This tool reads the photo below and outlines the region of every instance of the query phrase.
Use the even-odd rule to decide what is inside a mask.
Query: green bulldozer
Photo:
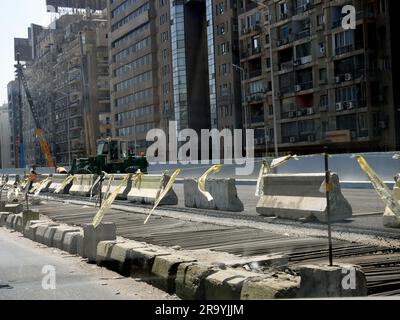
[[[93,157],[78,159],[74,159],[70,174],[91,174],[102,175],[104,172],[108,174],[114,174],[135,173],[139,170],[146,174],[149,164],[145,156],[138,156],[129,154],[128,149],[128,142],[121,139],[110,138],[97,141],[97,155]]]

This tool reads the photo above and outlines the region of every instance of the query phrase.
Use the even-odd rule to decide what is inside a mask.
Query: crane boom
[[[36,129],[35,130],[35,135],[39,142],[40,148],[46,159],[47,165],[49,167],[55,167],[55,164],[52,155],[50,147],[44,135],[40,125],[39,116],[34,104],[33,99],[30,93],[26,79],[23,72],[23,68],[21,64],[16,64],[17,74],[23,85],[27,99],[35,124]]]

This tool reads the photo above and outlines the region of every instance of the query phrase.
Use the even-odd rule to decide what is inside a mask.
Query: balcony
[[[262,69],[256,69],[258,70],[253,70],[249,72],[249,79],[261,76],[262,74]]]
[[[310,29],[305,29],[295,34],[295,39],[298,40],[305,38],[309,36],[310,36],[311,32],[310,34]]]
[[[338,56],[336,55],[341,55],[349,52],[354,51],[354,45],[352,44],[350,45],[349,45],[341,47],[335,49],[335,55]]]
[[[290,40],[290,38],[288,37],[284,38],[279,39],[276,43],[276,46],[279,47],[283,46],[287,44],[289,44]]]
[[[311,89],[313,88],[313,81],[309,81],[307,82],[300,83],[296,85],[295,86],[295,92],[298,92]]]
[[[250,94],[250,95],[246,97],[246,101],[249,103],[253,103],[262,102],[264,100],[263,93],[261,92],[257,93]]]
[[[296,15],[303,14],[303,13],[308,11],[312,9],[312,4],[310,3],[306,3],[308,4],[305,4],[296,8],[294,8],[294,15]]]
[[[250,119],[252,125],[257,124],[264,123],[264,116],[262,115],[252,115]]]

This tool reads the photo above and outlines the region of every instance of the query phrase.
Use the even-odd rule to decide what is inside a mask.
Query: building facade
[[[9,115],[10,117],[9,111],[8,104],[4,104],[0,108],[0,154],[1,162],[0,164],[2,169],[9,168],[13,168],[12,155],[13,157],[12,142],[11,144],[12,138],[10,120]]]
[[[333,152],[382,151],[394,150],[399,147],[398,132],[398,112],[394,99],[396,88],[393,76],[394,70],[390,31],[392,27],[389,10],[394,1],[376,0],[367,1],[285,0],[283,1],[265,1],[260,5],[250,1],[242,1],[239,14],[240,28],[241,64],[245,72],[244,89],[247,126],[256,129],[256,146],[258,156],[273,150],[275,127],[279,150],[285,152],[308,153],[319,152],[326,144]],[[345,30],[342,25],[343,16],[342,11],[343,5],[354,5],[356,12],[356,29]],[[274,126],[274,111],[277,122]]]

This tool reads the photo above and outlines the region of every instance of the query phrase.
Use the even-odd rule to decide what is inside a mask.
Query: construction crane
[[[28,87],[27,81],[24,74],[23,70],[23,66],[21,64],[19,60],[19,54],[17,54],[18,60],[17,65],[15,65],[17,77],[22,84],[24,88],[27,100],[33,117],[36,129],[35,130],[35,135],[38,140],[41,150],[46,159],[47,165],[49,167],[56,167],[52,156],[51,150],[42,130],[40,125],[39,116],[34,104],[33,100]],[[20,119],[20,120],[22,124],[22,119]],[[20,134],[22,135],[22,131]]]

